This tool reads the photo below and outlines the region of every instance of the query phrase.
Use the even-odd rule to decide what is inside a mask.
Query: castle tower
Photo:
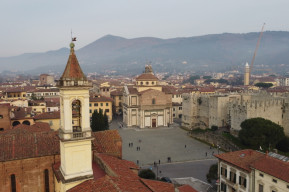
[[[70,45],[70,53],[66,67],[60,79],[57,84],[60,90],[60,105],[61,123],[59,131],[60,143],[60,151],[61,161],[60,170],[63,177],[61,185],[61,191],[65,191],[84,181],[93,177],[92,164],[91,139],[92,141],[89,114],[89,90],[92,86],[83,73],[80,67],[74,51],[74,45],[73,41]]]
[[[244,86],[249,85],[250,77],[250,68],[248,63],[247,61],[245,66],[244,81],[244,85],[246,85]]]

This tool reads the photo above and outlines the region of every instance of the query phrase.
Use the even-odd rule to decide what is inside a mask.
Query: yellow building
[[[97,110],[99,113],[100,109],[101,109],[104,115],[105,112],[108,117],[108,120],[111,121],[112,119],[112,106],[113,100],[111,98],[103,96],[97,96],[95,97],[90,97],[89,102],[89,110],[90,118],[91,118],[94,111]]]
[[[113,113],[119,115],[123,114],[122,113],[122,104],[123,92],[119,90],[115,90],[110,93],[111,97],[113,100]]]
[[[10,88],[3,92],[4,99],[14,100],[17,99],[26,99],[27,93],[29,91],[34,89],[34,87],[30,87],[26,86],[28,87],[20,87]]]
[[[46,112],[46,102],[43,100],[32,100],[30,101],[29,102],[29,107],[33,108],[32,109],[32,113],[36,115],[42,113]]]

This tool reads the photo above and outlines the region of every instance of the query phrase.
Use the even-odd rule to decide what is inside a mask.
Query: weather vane
[[[76,37],[73,37],[72,32],[72,28],[71,30],[71,39],[72,41],[76,41]]]

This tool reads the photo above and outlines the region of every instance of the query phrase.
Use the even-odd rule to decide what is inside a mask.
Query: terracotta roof
[[[263,154],[263,157],[261,158],[257,161],[253,163],[252,163],[251,167],[252,167],[263,172],[282,180],[288,183],[289,183],[289,162],[285,162],[275,158],[268,155]]]
[[[0,144],[1,148],[0,161],[7,161],[19,159],[32,158],[36,157],[54,155],[58,155],[60,151],[59,148],[59,140],[55,132],[51,130],[49,131],[45,130],[36,132],[35,127],[31,129],[27,128],[23,129],[23,125],[18,127],[11,130],[8,130],[0,133]],[[40,129],[42,128],[37,128]]]
[[[112,99],[108,97],[102,96],[98,96],[100,97],[90,97],[89,100],[91,102],[113,102],[113,99]]]
[[[137,81],[142,80],[159,80],[155,75],[148,73],[144,73],[142,74],[137,77],[136,76],[136,80],[139,80]]]
[[[123,94],[124,93],[120,90],[117,90],[110,92],[110,95],[113,96],[122,96]]]
[[[74,52],[74,44],[70,44],[73,45],[71,48],[69,57],[67,63],[66,67],[60,79],[61,80],[87,80],[86,77],[82,71],[81,67],[80,66],[76,56]]]
[[[193,188],[189,185],[184,185],[182,186],[181,186],[177,188],[179,191],[180,192],[199,192]]]
[[[92,142],[92,149],[100,153],[104,153],[119,157],[121,157],[122,151],[122,140],[117,130],[108,130],[106,131],[92,132],[92,136],[95,138]]]
[[[48,119],[60,119],[60,111],[55,111],[51,112],[45,112],[35,116],[34,117],[35,120]]]
[[[236,151],[232,152],[224,153],[218,155],[214,155],[218,158],[229,163],[249,172],[251,172],[251,170],[250,165],[256,161],[264,156],[265,155],[261,153],[254,150],[249,149],[245,149],[245,150]]]
[[[174,191],[174,185],[172,183],[168,183],[154,180],[145,179],[141,179],[141,180],[147,187],[153,191],[161,192],[165,192]]]
[[[24,92],[31,91],[35,89],[35,87],[31,86],[27,86],[23,87],[17,87],[5,89],[7,90],[5,92],[9,93],[14,92]]]
[[[44,132],[49,131],[47,132],[51,131],[50,126],[48,123],[40,122],[36,122],[35,124],[31,125],[20,124],[16,126],[13,127],[11,131],[10,129],[9,132],[10,134],[14,132],[17,132],[19,128],[20,129],[25,130],[27,132]]]
[[[96,180],[91,179],[80,184],[67,191],[69,192],[102,192],[106,191],[119,192],[125,192],[123,191],[130,192],[174,192],[174,188],[172,184],[167,183],[158,181],[153,181],[140,178],[137,174],[138,173],[131,170],[136,169],[139,167],[132,162],[124,160],[119,159],[115,157],[102,154],[96,154],[96,158],[105,165],[106,169],[108,169],[113,172],[113,175],[110,174]]]
[[[130,87],[128,88],[129,94],[138,94],[138,90],[135,88]]]

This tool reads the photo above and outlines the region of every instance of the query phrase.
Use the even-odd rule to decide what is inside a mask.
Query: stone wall
[[[44,172],[46,168],[48,170],[49,178],[49,191],[52,192],[54,191],[54,176],[52,166],[55,162],[59,162],[59,155],[55,156],[49,156],[34,158],[18,160],[8,161],[4,162],[0,162],[0,191],[11,191],[11,175],[15,173],[16,183],[16,191],[27,192],[37,191],[40,192],[45,192],[45,181]]]

